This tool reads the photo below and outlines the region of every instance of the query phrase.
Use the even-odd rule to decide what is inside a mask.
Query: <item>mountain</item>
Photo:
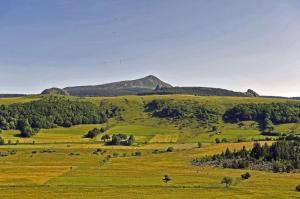
[[[231,96],[250,97],[259,97],[259,95],[254,91],[250,89],[247,90],[247,92],[238,92],[225,89],[218,88],[202,87],[163,87],[150,92],[139,93],[139,95],[159,95],[178,94],[186,94],[190,95],[207,96]]]
[[[134,80],[129,80],[97,85],[83,86],[67,87],[63,89],[56,88],[52,88],[44,90],[41,94],[57,94],[61,95],[84,96],[112,96],[135,95],[156,95],[179,94],[184,94],[204,96],[230,96],[253,97],[260,97],[254,90],[249,89],[245,92],[238,92],[219,88],[201,87],[174,87],[169,84],[164,82],[158,78],[152,75],[142,78]]]
[[[154,90],[157,88],[169,88],[173,87],[169,84],[162,81],[158,78],[152,75],[150,75],[143,78],[134,80],[129,80],[99,85],[89,86],[85,86],[67,87],[63,89],[63,90],[67,92],[71,95],[78,96],[110,96],[131,95],[135,95],[142,92],[149,92]]]

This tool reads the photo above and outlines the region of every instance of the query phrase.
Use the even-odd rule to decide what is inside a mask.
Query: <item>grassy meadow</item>
[[[249,171],[253,176],[248,180],[241,180],[240,176],[248,170],[199,167],[191,165],[191,159],[221,152],[228,147],[232,149],[239,149],[245,146],[249,149],[253,143],[252,139],[260,139],[265,138],[260,133],[256,123],[250,122],[245,122],[245,126],[240,127],[236,124],[218,123],[221,133],[217,134],[201,127],[183,126],[167,120],[155,118],[148,113],[144,111],[144,105],[154,99],[164,98],[176,100],[191,100],[215,106],[221,111],[240,103],[261,103],[286,102],[286,99],[229,97],[210,97],[175,95],[168,96],[135,96],[113,97],[93,97],[84,99],[99,105],[101,100],[107,100],[121,107],[122,111],[120,118],[110,119],[106,124],[92,125],[79,125],[68,128],[43,129],[36,135],[30,138],[18,138],[18,131],[10,130],[0,132],[6,143],[9,139],[12,144],[0,146],[0,154],[9,154],[0,157],[0,196],[4,198],[43,198],[47,199],[58,198],[172,198],[238,198],[242,199],[251,198],[279,198],[300,198],[300,193],[295,191],[295,186],[300,184],[300,173],[276,173],[261,171]],[[100,140],[101,134],[93,139],[83,137],[89,130],[106,126],[108,134],[121,133],[136,135],[136,143],[132,146],[104,146]],[[0,99],[0,104],[25,103],[40,97],[30,97],[10,98]],[[300,124],[285,124],[276,126],[277,131],[286,132],[292,131],[296,134],[300,134]],[[227,189],[220,182],[224,176],[231,176],[234,180],[233,185]],[[229,143],[215,144],[215,138],[221,139],[226,138]],[[162,181],[163,175],[169,175],[172,180],[167,184]],[[174,147],[174,152],[165,152],[168,147]],[[197,148],[197,142],[203,142],[203,148]],[[247,142],[235,143],[237,139],[243,139]],[[140,156],[133,155],[136,152],[141,152]],[[158,149],[161,153],[152,153]]]

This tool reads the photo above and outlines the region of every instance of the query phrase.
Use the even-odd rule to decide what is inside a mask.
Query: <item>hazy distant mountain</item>
[[[66,91],[71,95],[78,96],[109,96],[130,95],[134,95],[143,92],[147,92],[152,91],[157,88],[161,88],[164,87],[168,88],[172,87],[171,85],[162,81],[158,78],[152,75],[150,75],[140,79],[123,81],[99,85],[89,86],[83,86],[69,87],[62,89]]]
[[[250,89],[247,90],[247,92],[238,92],[220,88],[200,87],[171,87],[167,88],[165,87],[161,87],[163,88],[159,88],[154,91],[142,93],[138,93],[141,95],[152,95],[159,94],[157,95],[177,94],[186,94],[190,95],[207,96],[231,96],[250,97],[259,97],[259,95],[254,91]]]
[[[53,88],[47,89],[42,92],[42,94],[58,94],[62,95],[83,96],[111,96],[134,95],[153,95],[180,94],[184,94],[204,96],[230,96],[253,97],[259,97],[259,95],[254,91],[248,88],[247,92],[237,92],[229,90],[219,88],[201,87],[173,87],[169,84],[162,81],[158,78],[152,75],[150,75],[140,79],[123,81],[122,81],[98,85],[83,86],[67,87],[63,89]]]

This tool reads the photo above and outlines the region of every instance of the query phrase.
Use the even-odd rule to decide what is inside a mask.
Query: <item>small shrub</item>
[[[168,147],[166,151],[167,152],[173,152],[174,150],[174,148],[172,147]]]
[[[300,184],[296,186],[296,190],[299,192],[300,192]]]
[[[224,138],[220,141],[223,143],[227,143],[229,141],[225,138]]]
[[[198,148],[202,148],[202,143],[200,142],[197,143],[198,147]]]
[[[163,179],[162,177],[163,182],[167,184],[170,180],[171,182],[171,178],[167,175],[164,175]]]
[[[119,153],[115,152],[113,153],[113,157],[118,157],[119,155]]]
[[[248,171],[247,173],[241,175],[241,178],[244,179],[248,179],[252,176],[251,175]]]
[[[218,138],[216,138],[215,141],[217,144],[221,143],[220,139]]]
[[[151,153],[156,154],[162,153],[157,149],[156,149]]]
[[[132,152],[132,156],[141,156],[142,154],[142,153],[138,151],[133,153]]]
[[[0,145],[4,145],[5,143],[4,139],[1,137],[0,138]]]
[[[221,182],[223,185],[224,183],[227,188],[232,184],[233,180],[231,177],[226,177],[228,176],[224,177],[223,178]]]

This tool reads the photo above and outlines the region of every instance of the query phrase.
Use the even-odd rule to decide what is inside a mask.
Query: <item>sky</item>
[[[300,0],[294,0],[135,0],[0,0],[0,93],[40,93],[44,88],[100,84],[110,82],[140,78],[151,74],[175,86],[203,86],[223,88],[238,91],[245,91],[250,88],[263,95],[290,96],[300,96]]]

